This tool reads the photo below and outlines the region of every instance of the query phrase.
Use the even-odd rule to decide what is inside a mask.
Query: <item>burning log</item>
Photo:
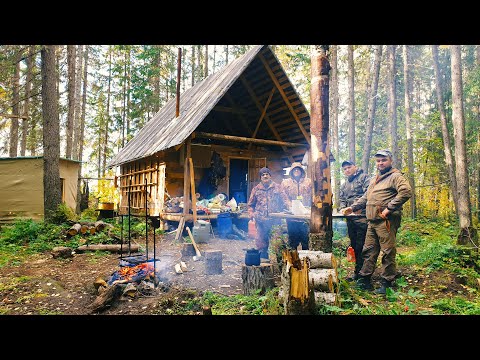
[[[91,313],[100,312],[111,306],[114,301],[118,299],[121,295],[125,286],[120,284],[114,284],[109,287],[99,295],[97,297],[92,304],[89,305],[88,308]]]
[[[222,272],[222,252],[218,250],[208,250],[204,252],[205,262],[205,274],[208,275],[217,274],[221,274]]]
[[[272,264],[262,263],[258,266],[254,265],[249,266],[245,265],[242,265],[242,271],[243,291],[244,295],[251,295],[255,293],[260,289],[260,294],[264,294],[268,289],[275,287],[273,272],[273,268]]]
[[[125,253],[129,252],[129,246],[125,245],[117,244],[94,244],[90,245],[83,245],[77,248],[75,252],[81,253],[87,251],[106,251],[118,253],[122,252]],[[139,244],[131,244],[130,247],[130,251],[133,252],[138,252],[139,248]]]

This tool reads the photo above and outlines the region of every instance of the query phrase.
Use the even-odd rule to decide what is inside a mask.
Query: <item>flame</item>
[[[146,263],[142,263],[140,264],[135,266],[129,267],[131,266],[126,266],[118,270],[118,275],[124,280],[131,281],[135,278],[140,278],[142,279],[150,276],[153,275],[154,271],[154,266],[151,264]]]

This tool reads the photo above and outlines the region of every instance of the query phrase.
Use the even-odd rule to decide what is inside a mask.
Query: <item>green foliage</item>
[[[447,314],[452,315],[456,314],[467,315],[480,315],[480,301],[475,302],[469,301],[463,298],[459,297],[455,297],[451,298],[444,298],[433,302],[432,307],[436,309],[441,314]]]
[[[211,292],[205,292],[202,299],[204,303],[210,305],[212,310],[213,315],[219,314],[226,315],[275,315],[282,314],[282,307],[278,301],[278,289],[275,288],[268,291],[263,296],[259,296],[259,294],[249,295],[236,295],[228,297]]]
[[[79,221],[88,221],[92,222],[96,221],[99,212],[92,208],[87,208],[80,214]]]
[[[64,203],[60,203],[62,204],[59,204],[56,210],[50,219],[50,222],[54,224],[61,224],[66,222],[69,221],[67,220],[76,221],[77,217],[77,216],[73,210],[67,205]]]

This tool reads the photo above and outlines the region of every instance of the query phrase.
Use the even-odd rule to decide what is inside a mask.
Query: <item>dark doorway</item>
[[[237,203],[246,203],[248,199],[247,198],[248,174],[248,160],[242,159],[230,159],[229,189],[229,198],[234,197]]]

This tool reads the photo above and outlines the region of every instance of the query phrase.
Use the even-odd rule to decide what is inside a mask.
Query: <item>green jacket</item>
[[[392,212],[389,216],[401,216],[402,207],[405,202],[409,200],[412,195],[412,190],[408,181],[398,169],[391,168],[393,169],[382,175],[379,174],[375,177],[371,179],[369,187],[362,197],[360,198],[351,205],[353,211],[357,211],[366,207],[366,218],[369,220],[379,220],[382,218],[377,214],[387,208]]]

